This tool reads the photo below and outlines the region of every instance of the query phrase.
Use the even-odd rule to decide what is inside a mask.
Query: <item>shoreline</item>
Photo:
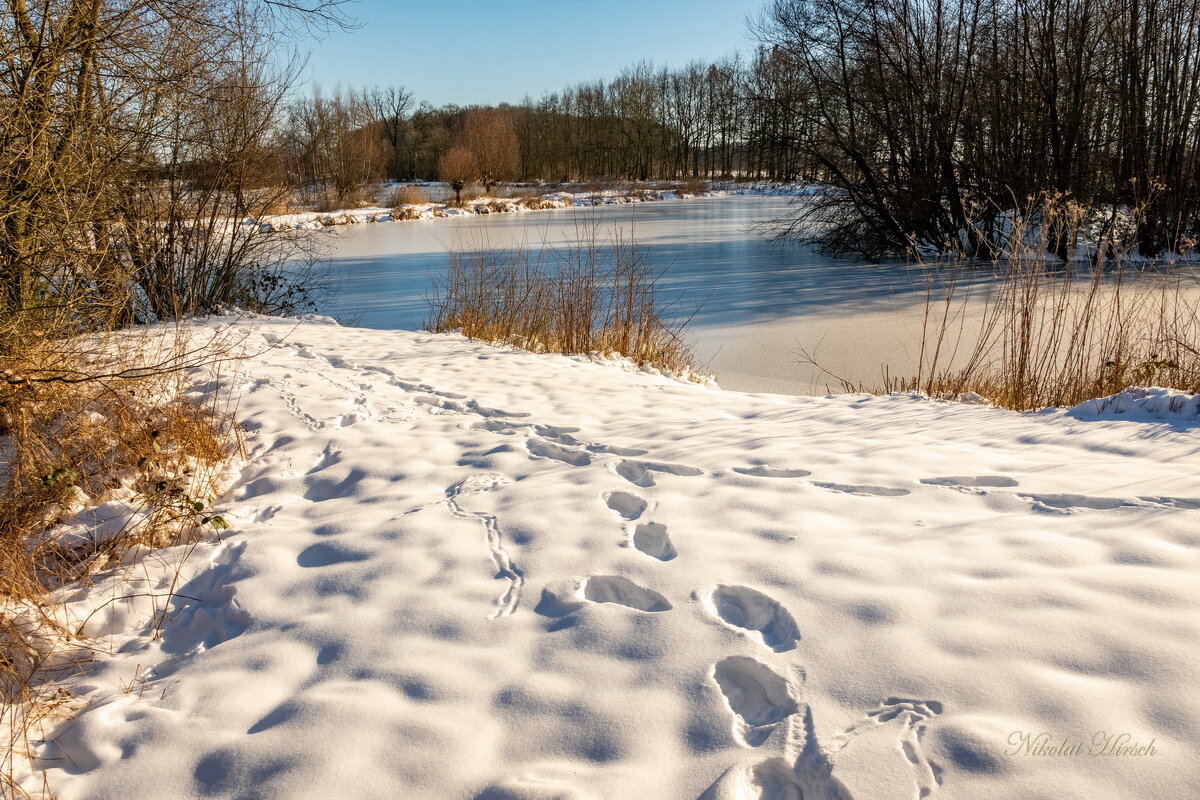
[[[529,197],[507,197],[485,196],[474,198],[457,207],[445,202],[405,204],[392,208],[378,206],[322,212],[309,211],[249,218],[245,224],[258,226],[265,233],[299,230],[316,230],[347,225],[434,219],[574,208],[580,208],[648,202],[734,196],[783,197],[811,196],[819,191],[816,184],[801,182],[782,183],[763,181],[740,185],[730,182],[713,182],[706,191],[696,193],[650,188],[629,191],[618,189],[582,192],[557,191]]]

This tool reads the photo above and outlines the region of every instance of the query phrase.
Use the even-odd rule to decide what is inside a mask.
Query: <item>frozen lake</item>
[[[874,265],[828,258],[800,245],[771,243],[754,225],[789,212],[790,198],[727,197],[457,218],[350,226],[340,229],[334,242],[334,266],[341,290],[324,309],[352,325],[381,329],[419,329],[426,320],[433,277],[445,270],[448,249],[468,247],[486,239],[494,247],[569,243],[594,224],[601,234],[618,229],[633,237],[652,265],[666,271],[660,283],[663,298],[686,315],[699,308],[688,331],[699,363],[715,374],[723,388],[811,395],[837,389],[836,383],[802,361],[799,350],[814,351],[823,366],[859,382],[877,383],[886,363],[894,375],[913,369],[925,299],[924,271],[901,264]]]

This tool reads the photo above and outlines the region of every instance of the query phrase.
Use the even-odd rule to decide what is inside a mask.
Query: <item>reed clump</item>
[[[690,319],[673,314],[675,303],[664,304],[660,297],[660,277],[633,241],[618,230],[602,239],[593,227],[573,244],[557,248],[544,243],[536,251],[526,246],[507,250],[484,244],[452,251],[447,274],[435,283],[428,328],[434,331],[459,331],[469,338],[516,346],[536,352],[574,354],[615,353],[640,364],[689,375],[693,367],[693,355],[682,335]]]
[[[1123,391],[1130,386],[1159,386],[1200,393],[1200,276],[1182,254],[1155,262],[1131,260],[1139,217],[1135,209],[1093,224],[1077,205],[1063,198],[1044,199],[1035,206],[1010,216],[1000,257],[988,264],[960,260],[930,265],[917,372],[908,378],[888,379],[874,391],[920,391],[930,396],[955,397],[974,392],[998,407],[1020,410],[1069,405]],[[1067,261],[1051,254],[1069,253]]]
[[[431,202],[428,194],[422,189],[414,184],[400,186],[393,190],[390,199],[390,208],[397,209],[406,206],[427,204]]]

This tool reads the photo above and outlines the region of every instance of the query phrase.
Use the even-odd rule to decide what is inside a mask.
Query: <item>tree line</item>
[[[283,139],[289,174],[300,184],[331,186],[343,200],[352,197],[355,186],[370,180],[464,180],[490,186],[498,180],[551,181],[634,180],[747,177],[780,180],[816,177],[817,162],[796,148],[797,112],[789,101],[798,93],[797,72],[781,61],[772,49],[763,47],[749,59],[738,56],[671,69],[642,62],[625,69],[613,79],[583,83],[515,104],[469,107],[416,104],[410,91],[397,87],[319,91],[294,103]]]
[[[515,104],[468,108],[415,104],[410,93],[394,88],[315,95],[293,106],[283,162],[298,183],[328,183],[347,196],[366,179],[446,179],[455,182],[748,178],[818,180],[832,188],[793,219],[783,232],[814,240],[829,250],[883,258],[924,246],[992,256],[1002,244],[1012,211],[1068,201],[1100,231],[1113,236],[1121,209],[1134,209],[1131,239],[1147,256],[1184,248],[1200,233],[1200,0],[771,0],[751,28],[758,42],[752,53],[670,69],[639,62],[610,79],[587,82]],[[1051,248],[1064,258],[1074,248],[1079,226],[1055,222]]]

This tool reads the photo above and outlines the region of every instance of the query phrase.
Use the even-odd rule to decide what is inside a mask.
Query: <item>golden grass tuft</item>
[[[392,191],[389,203],[391,208],[398,209],[407,205],[416,205],[427,204],[431,202],[428,194],[419,187],[411,184],[398,187]]]
[[[432,317],[427,327],[434,331],[460,331],[469,338],[517,346],[531,351],[571,354],[616,353],[640,364],[685,374],[693,374],[693,356],[682,335],[691,317],[674,322],[669,319],[670,308],[660,302],[658,277],[635,244],[618,231],[601,242],[594,228],[586,232],[578,243],[559,250],[545,245],[536,253],[524,247],[506,251],[484,243],[452,252],[447,274],[437,283],[431,302]]]

